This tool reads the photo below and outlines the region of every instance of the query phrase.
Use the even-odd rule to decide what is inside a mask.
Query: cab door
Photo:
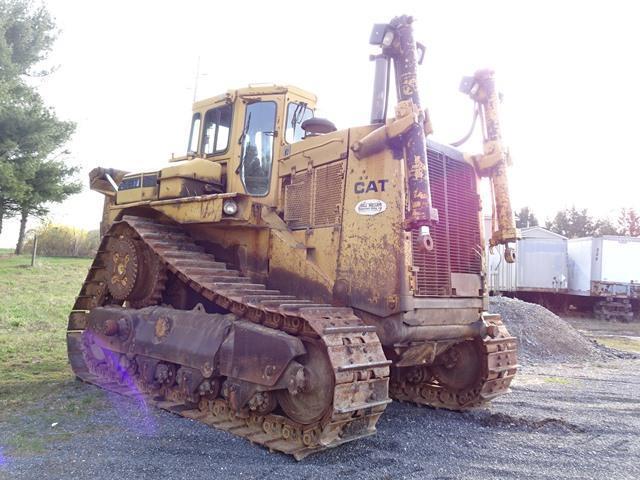
[[[277,175],[278,153],[281,147],[281,135],[278,127],[281,123],[281,114],[283,106],[282,95],[262,95],[258,97],[242,97],[239,103],[243,118],[239,140],[239,155],[237,167],[230,177],[234,177],[233,185],[230,180],[230,190],[243,192],[249,195],[263,199],[261,203],[275,205],[277,194]]]

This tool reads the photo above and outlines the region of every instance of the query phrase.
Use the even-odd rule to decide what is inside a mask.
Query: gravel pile
[[[489,311],[501,315],[511,334],[517,337],[519,341],[518,358],[520,364],[563,363],[578,363],[586,361],[599,361],[621,356],[614,350],[603,346],[588,338],[576,330],[568,323],[542,306],[506,297],[490,297]]]

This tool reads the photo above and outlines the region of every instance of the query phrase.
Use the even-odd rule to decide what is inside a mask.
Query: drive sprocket
[[[131,306],[135,308],[156,305],[161,299],[165,287],[167,276],[166,270],[159,258],[141,241],[134,236],[132,231],[123,228],[122,231],[110,238],[107,244],[107,286],[113,299],[121,302],[128,301]]]

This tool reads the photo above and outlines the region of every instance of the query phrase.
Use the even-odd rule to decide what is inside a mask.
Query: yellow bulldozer
[[[454,147],[426,139],[432,131],[426,110],[421,109],[417,72],[425,48],[414,40],[411,17],[401,16],[373,28],[370,43],[377,48],[371,124],[337,131],[332,122],[315,116],[316,95],[292,86],[250,86],[194,103],[187,154],[159,170],[133,173],[99,167],[90,173],[91,188],[105,195],[101,244],[69,318],[67,342],[70,364],[79,379],[200,421],[300,459],[309,454],[375,433],[376,423],[392,399],[454,410],[474,408],[507,391],[517,369],[516,342],[497,315],[488,314],[479,180],[487,176],[492,185],[494,218],[489,244],[507,244],[516,238],[507,185],[508,154],[502,144],[492,71],[481,71],[463,80],[461,89],[473,99],[483,129],[484,151],[467,156]],[[389,85],[395,80],[398,104],[388,113]]]

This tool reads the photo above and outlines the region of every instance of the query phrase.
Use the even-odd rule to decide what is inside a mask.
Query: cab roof
[[[211,105],[225,101],[230,102],[234,101],[236,97],[259,95],[278,94],[283,94],[289,92],[308,101],[314,107],[318,99],[314,94],[298,87],[290,85],[283,86],[272,84],[253,84],[246,87],[227,91],[226,93],[198,101],[193,104],[193,110],[196,111]]]

